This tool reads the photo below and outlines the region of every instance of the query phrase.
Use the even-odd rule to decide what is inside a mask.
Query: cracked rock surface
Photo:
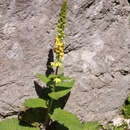
[[[64,67],[66,75],[69,75],[74,77],[76,81],[75,87],[73,89],[65,108],[66,109],[76,114],[82,121],[108,121],[115,117],[120,111],[121,107],[128,95],[130,88],[130,15],[130,10],[129,1],[125,0],[124,1],[118,0],[68,0],[68,11],[66,32],[67,36],[66,40],[68,47],[66,50]],[[63,0],[1,0],[0,3],[0,119],[16,114],[25,100],[31,97],[38,97],[33,86],[33,81],[38,79],[35,76],[36,72],[41,73],[45,73],[47,68],[46,64],[47,64],[48,53],[54,41],[56,32],[55,29],[59,11]]]

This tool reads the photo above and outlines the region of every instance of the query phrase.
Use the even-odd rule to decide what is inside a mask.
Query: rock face
[[[74,77],[76,81],[75,87],[73,89],[65,108],[66,109],[76,114],[81,120],[88,121],[93,121],[97,120],[102,121],[108,121],[118,114],[121,107],[128,95],[130,88],[130,16],[129,18],[130,10],[129,1],[113,0],[68,0],[68,21],[66,31],[67,36],[66,40],[69,48],[66,51],[64,69],[65,67],[65,73]],[[36,72],[45,73],[47,68],[48,53],[55,37],[55,29],[59,11],[63,0],[1,0],[0,3],[0,118],[6,117],[11,115],[15,115],[23,102],[28,98],[37,96],[37,95],[33,87],[33,81],[36,80],[35,74]]]

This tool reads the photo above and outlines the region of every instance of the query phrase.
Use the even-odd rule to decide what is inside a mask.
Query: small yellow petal
[[[58,61],[57,60],[55,64],[56,66],[57,67],[63,66],[62,65],[62,63]]]
[[[59,57],[61,58],[59,59],[64,60],[64,57],[62,56]]]
[[[63,51],[63,48],[61,47],[58,48],[60,49],[58,50]]]
[[[61,82],[61,79],[60,78],[56,78],[55,77],[54,82],[59,83],[57,82]]]
[[[62,52],[58,55],[63,56],[65,54]]]
[[[54,62],[50,62],[51,66],[54,67],[55,65],[55,63]]]

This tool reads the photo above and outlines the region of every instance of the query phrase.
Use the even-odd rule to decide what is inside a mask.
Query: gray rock
[[[127,1],[123,3],[119,0],[78,0],[68,0],[68,19],[66,31],[67,37],[66,39],[68,48],[65,55],[64,66],[66,75],[70,75],[75,78],[76,82],[65,108],[66,109],[74,113],[83,121],[108,121],[118,114],[129,92],[130,88],[130,24],[129,20],[130,8]],[[0,105],[0,115],[5,117],[13,113],[17,112],[25,100],[31,97],[36,97],[37,95],[33,87],[33,81],[38,79],[35,76],[36,73],[45,73],[47,68],[46,64],[47,64],[48,53],[55,38],[55,30],[59,9],[61,6],[62,0],[58,0],[54,1],[50,0],[11,0],[13,1],[3,0],[0,3]]]

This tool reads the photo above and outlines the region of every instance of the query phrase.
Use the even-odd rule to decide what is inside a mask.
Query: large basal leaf
[[[99,130],[100,124],[97,122],[87,122],[89,123],[84,123],[83,126],[83,130]]]
[[[74,84],[75,81],[73,80],[69,82],[61,82],[56,84],[57,87],[63,87],[72,88]]]
[[[38,98],[32,98],[27,100],[26,100],[24,104],[24,106],[31,108],[39,108],[37,107],[47,108],[46,101],[42,99]]]
[[[50,116],[52,120],[54,120],[68,128],[70,129],[68,130],[82,130],[82,126],[79,120],[76,116],[76,115],[73,114],[65,110],[63,110],[59,108],[57,109],[55,109],[53,114],[51,115]]]
[[[41,130],[38,128],[31,127],[27,126],[24,126],[19,124],[19,120],[16,118],[11,118],[13,119],[2,120],[4,121],[0,122],[0,130]]]
[[[46,84],[51,80],[45,76],[46,75],[41,74],[37,74],[37,77],[44,83]]]
[[[65,90],[64,90],[56,92],[52,92],[48,94],[52,99],[57,100],[62,97],[69,93],[71,90],[72,89],[67,89]]]
[[[18,115],[18,119],[23,122],[25,122],[30,125],[32,126],[39,127],[41,123],[42,124],[45,120],[47,109],[41,108],[28,108],[24,107],[26,108],[22,108]]]
[[[64,126],[63,125],[58,123],[59,122],[53,122],[55,123],[51,124],[55,126],[55,130],[70,130]]]

